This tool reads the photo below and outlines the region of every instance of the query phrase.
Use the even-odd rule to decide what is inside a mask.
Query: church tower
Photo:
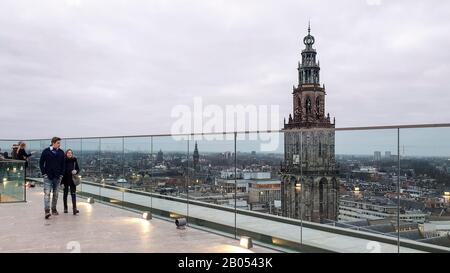
[[[298,64],[298,86],[293,86],[293,115],[289,115],[288,122],[284,124],[284,130],[285,149],[284,163],[281,170],[281,180],[282,210],[283,216],[317,222],[336,221],[338,217],[339,183],[335,163],[335,135],[334,131],[335,121],[331,122],[329,114],[325,115],[325,86],[320,84],[320,65],[316,57],[317,53],[313,46],[316,40],[311,34],[310,26],[308,26],[308,33],[303,40],[305,47],[301,53],[301,60]]]
[[[193,156],[193,168],[196,170],[200,169],[199,168],[199,154],[197,142],[195,142],[195,146]]]

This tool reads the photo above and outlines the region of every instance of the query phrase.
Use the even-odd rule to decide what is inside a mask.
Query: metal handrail
[[[24,163],[27,161],[23,160],[9,159],[0,159],[0,162],[4,162],[19,163]]]
[[[220,135],[243,134],[275,133],[282,133],[286,131],[283,129],[277,129],[275,130],[264,130],[242,131],[216,132],[196,132],[181,134],[183,133],[177,134],[164,133],[160,134],[149,134],[127,135],[103,136],[72,137],[60,137],[64,140],[85,139],[96,139],[103,138],[101,139],[114,138],[125,138],[156,137],[166,137],[171,136],[175,137],[190,136]],[[343,127],[337,128],[305,128],[289,129],[290,132],[298,132],[315,130],[330,131],[346,131],[369,130],[397,129],[431,128],[441,128],[446,127],[450,128],[450,123],[437,123],[433,124],[418,124],[390,125],[368,126]],[[50,138],[39,138],[33,139],[23,139],[29,141],[33,141],[50,140]],[[0,139],[0,141],[18,141],[18,139]]]

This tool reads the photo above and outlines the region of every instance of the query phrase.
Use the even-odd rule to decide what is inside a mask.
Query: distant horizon
[[[372,155],[376,151],[380,151],[384,157],[384,152],[389,151],[393,154],[397,154],[397,129],[375,129],[373,130],[348,130],[335,132],[335,155]],[[76,150],[81,148],[81,142],[84,150],[98,150],[100,142],[103,149],[111,151],[124,149],[129,151],[134,150],[150,151],[152,140],[154,150],[162,149],[168,151],[183,151],[188,149],[186,140],[177,140],[170,136],[161,137],[137,136],[123,137],[124,142],[122,145],[122,137],[118,138],[111,137],[103,138],[79,138],[63,139],[62,146],[67,145]],[[450,127],[432,127],[430,128],[414,128],[400,129],[400,156],[450,157]],[[262,150],[261,145],[272,140],[257,138],[251,140],[259,134],[246,135],[248,139],[237,139],[237,151],[263,153],[284,154],[284,141],[283,132],[275,132],[273,133],[263,133],[258,136],[276,137],[274,141],[279,143],[271,150]],[[200,151],[217,152],[234,151],[234,139],[226,139],[219,140],[189,140],[189,148],[192,152],[196,141]],[[50,145],[50,138],[40,140],[24,140],[28,145],[27,149],[39,150]],[[20,140],[11,140],[5,141],[0,139],[0,146],[2,152],[11,150],[12,145]],[[215,136],[222,136],[220,133]]]

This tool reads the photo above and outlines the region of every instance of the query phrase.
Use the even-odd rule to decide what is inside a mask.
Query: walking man
[[[44,197],[45,219],[49,219],[51,215],[58,215],[57,206],[59,187],[62,178],[64,174],[65,168],[65,156],[64,152],[60,149],[61,141],[60,137],[53,137],[51,141],[51,146],[44,149],[41,155],[40,162],[40,169],[43,177],[44,183]],[[50,211],[50,195],[51,191],[52,193],[51,214]]]

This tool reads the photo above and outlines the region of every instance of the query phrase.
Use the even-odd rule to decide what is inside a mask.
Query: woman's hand
[[[77,172],[76,170],[72,170],[72,174],[74,175],[78,173]]]

